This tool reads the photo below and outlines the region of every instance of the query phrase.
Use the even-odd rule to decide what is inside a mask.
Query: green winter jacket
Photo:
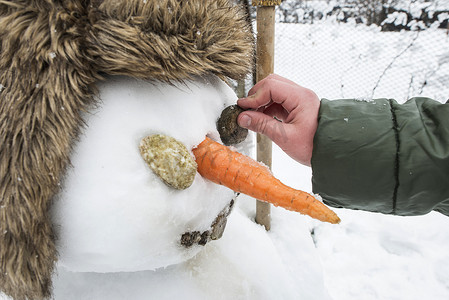
[[[344,100],[330,101],[323,99],[320,107],[318,128],[315,136],[312,160],[313,180],[313,191],[321,196],[326,204],[333,206],[399,215],[422,215],[434,210],[449,216],[449,101],[445,104],[426,98],[414,98],[401,105],[390,99],[377,99],[372,101]]]

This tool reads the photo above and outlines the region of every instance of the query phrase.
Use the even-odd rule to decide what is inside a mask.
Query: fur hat
[[[212,73],[233,78],[243,77],[251,68],[253,39],[248,23],[239,9],[226,0],[0,0],[0,134],[1,138],[0,149],[0,290],[15,299],[43,299],[51,296],[51,278],[57,258],[54,233],[49,214],[50,201],[58,191],[59,183],[68,165],[72,146],[83,124],[81,112],[87,110],[94,104],[95,84],[103,74],[120,74],[148,80],[172,82]]]

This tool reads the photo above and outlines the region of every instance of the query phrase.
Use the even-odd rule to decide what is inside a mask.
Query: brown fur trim
[[[211,72],[220,75],[236,78],[243,76],[250,70],[252,59],[252,36],[243,15],[226,0],[147,0],[108,0],[104,1],[62,0],[20,0],[16,1],[0,0],[0,159],[0,290],[16,299],[43,299],[51,296],[51,279],[57,255],[49,211],[51,200],[59,188],[59,182],[69,162],[71,148],[82,126],[81,112],[88,109],[93,102],[94,83],[100,78],[99,73],[119,74],[153,80],[176,81]]]
[[[251,68],[252,47],[253,39],[250,28],[243,10],[229,4],[227,0],[200,1],[196,0],[181,1],[177,0],[155,1],[129,0],[131,1],[105,1],[99,8],[98,18],[94,24],[87,39],[90,45],[89,52],[96,70],[111,74],[127,75],[147,79],[169,81],[189,78],[196,75],[203,75],[210,72],[233,78],[239,78],[245,76]]]
[[[51,277],[57,256],[49,213],[50,200],[58,189],[58,184],[69,159],[70,149],[82,122],[80,112],[92,99],[89,89],[95,78],[82,54],[81,41],[86,34],[74,14],[83,15],[83,8],[79,1],[71,1],[70,14],[67,7],[42,1],[27,2],[29,1],[11,2],[1,1],[0,36],[1,43],[0,68],[0,83],[4,86],[0,94],[0,134],[2,141],[0,148],[0,285],[2,291],[16,299],[40,299],[49,297],[51,292]]]

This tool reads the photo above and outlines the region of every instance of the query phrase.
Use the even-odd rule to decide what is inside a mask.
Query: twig
[[[374,96],[375,91],[377,88],[380,82],[386,73],[400,56],[404,54],[414,43],[418,37],[420,32],[418,30],[416,35],[407,47],[402,50],[399,54],[395,56],[389,64],[384,70],[383,72],[378,79],[372,91],[371,97],[373,98]]]
[[[424,88],[427,84],[428,80],[438,72],[444,64],[449,63],[449,61],[447,60],[445,61],[440,59],[436,68],[428,72],[424,75],[424,79],[422,84],[419,90],[418,94],[420,94],[422,93]]]
[[[358,67],[358,66],[360,63],[362,58],[362,54],[359,54],[357,58],[357,60],[354,64],[350,66],[342,72],[342,73],[340,77],[340,97],[343,98],[344,98],[344,86],[345,86],[344,82],[344,78],[346,74],[348,74],[351,69]]]

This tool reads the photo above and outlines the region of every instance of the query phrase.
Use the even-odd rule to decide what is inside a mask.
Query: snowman
[[[233,206],[234,192],[211,183],[194,173],[190,186],[182,190],[171,187],[141,155],[142,140],[156,136],[164,136],[182,146],[188,153],[207,136],[220,141],[215,122],[223,109],[237,99],[222,80],[242,78],[252,70],[253,37],[242,10],[229,0],[181,1],[164,0],[46,1],[3,1],[0,5],[0,133],[3,140],[0,148],[0,291],[16,299],[45,299],[52,296],[52,278],[57,264],[71,271],[114,272],[150,270],[182,262],[198,253],[205,243],[222,236],[226,218]]]

